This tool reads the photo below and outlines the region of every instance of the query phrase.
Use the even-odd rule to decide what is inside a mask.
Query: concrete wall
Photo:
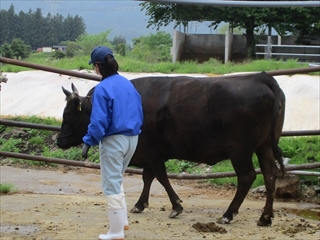
[[[182,53],[184,52],[185,46],[185,41],[186,41],[185,37],[186,35],[184,33],[174,30],[173,35],[173,47],[171,48],[172,62],[175,62],[180,61]]]
[[[178,31],[174,30],[173,37],[173,46],[171,50],[172,58],[172,62],[191,60],[196,60],[199,62],[203,62],[213,58],[224,61],[225,57],[225,34],[185,34]],[[244,35],[233,35],[230,52],[233,61],[241,60],[246,58],[247,54],[246,45],[246,39]]]
[[[227,49],[229,50],[231,58],[225,57],[225,34],[187,34],[174,30],[173,35],[173,46],[171,50],[172,58],[172,62],[191,60],[201,62],[207,61],[211,58],[217,59],[223,62],[226,59],[233,61],[241,61],[247,58],[246,37],[245,35],[233,35],[231,45],[230,43],[231,49]],[[271,52],[276,52],[283,53],[287,52],[289,53],[293,52],[306,53],[319,54],[319,50],[315,49],[306,49],[302,48],[297,50],[297,48],[273,48]],[[280,39],[276,36],[271,36],[272,44],[277,44],[281,42],[282,45],[295,45],[297,37],[293,36],[283,37]],[[256,36],[257,40],[257,44],[267,44],[267,36]],[[299,57],[299,61],[317,62],[317,58],[303,57]],[[317,43],[318,39],[312,39],[310,43]],[[289,56],[287,57],[281,57],[282,59],[295,58]],[[260,48],[258,51],[262,52],[265,50]],[[259,56],[259,58],[263,58],[263,56]]]
[[[185,39],[185,47],[180,59],[181,61],[188,60],[192,60],[190,59],[196,60],[199,62],[203,62],[209,60],[210,58],[214,58],[223,61],[224,57],[224,49],[225,35],[223,34],[209,35],[211,34],[194,34],[190,35],[186,35]]]
[[[229,60],[236,61],[241,61],[247,58],[247,51],[246,44],[247,46],[246,37],[245,35],[233,35],[232,52],[231,59]]]

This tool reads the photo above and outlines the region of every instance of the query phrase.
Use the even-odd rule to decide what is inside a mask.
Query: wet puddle
[[[3,233],[15,233],[23,235],[28,235],[34,233],[38,231],[38,228],[33,226],[29,226],[13,225],[2,225],[0,228],[0,232]]]
[[[288,210],[289,212],[294,214],[300,217],[307,218],[305,219],[310,219],[318,221],[320,221],[320,206],[319,208],[303,209],[292,209]]]

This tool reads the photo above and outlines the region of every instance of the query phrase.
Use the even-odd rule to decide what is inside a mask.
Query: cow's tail
[[[277,160],[281,170],[283,177],[285,172],[284,168],[283,159],[283,153],[281,149],[278,145],[278,140],[276,136],[276,128],[279,117],[280,111],[280,107],[284,107],[282,102],[281,104],[281,97],[282,91],[276,80],[271,76],[264,72],[261,74],[264,74],[268,75],[264,77],[261,79],[265,79],[265,82],[273,92],[275,97],[271,122],[271,133],[270,131],[272,142],[272,149],[274,157]]]

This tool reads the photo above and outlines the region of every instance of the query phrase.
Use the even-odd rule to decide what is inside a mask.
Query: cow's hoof
[[[143,210],[140,209],[135,206],[129,211],[132,213],[141,213]]]
[[[231,223],[231,219],[230,221],[227,217],[219,217],[221,218],[217,218],[217,223],[222,224],[227,224]]]
[[[174,218],[182,213],[182,210],[176,211],[177,210],[172,210],[169,216],[169,218]]]
[[[261,216],[258,222],[257,223],[258,226],[271,226],[272,222],[271,217],[268,215],[264,215],[266,216]]]

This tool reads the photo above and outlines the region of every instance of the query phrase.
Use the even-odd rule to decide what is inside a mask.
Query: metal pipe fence
[[[261,47],[265,48],[263,52],[259,51],[256,52],[257,55],[264,55],[265,59],[270,59],[274,56],[279,58],[282,57],[294,57],[304,59],[309,59],[314,61],[312,62],[320,63],[320,46],[298,45],[286,45],[264,44],[256,44],[257,48]],[[309,51],[312,51],[312,48],[317,50],[313,50],[314,52],[310,53]]]
[[[61,164],[82,167],[100,169],[100,165],[92,163],[85,161],[80,161],[63,159],[46,157],[26,154],[0,151],[0,156],[7,157],[29,160],[46,162],[49,163]],[[237,173],[233,172],[217,172],[219,173],[201,174],[168,174],[168,177],[172,179],[207,179],[216,178],[235,177]],[[56,126],[15,121],[3,119],[0,119],[0,125],[15,127],[25,128],[29,128],[42,130],[55,131],[60,131],[60,127]],[[296,170],[300,170],[320,168],[320,163],[310,164],[305,164],[293,166],[286,166],[285,169],[288,173],[293,174],[299,175],[316,176],[320,176],[319,172],[295,171]],[[283,132],[281,136],[301,136],[316,135],[320,135],[320,130],[307,130],[303,131],[293,131]],[[142,169],[127,168],[126,173],[137,174],[142,175]],[[261,169],[256,169],[256,174],[261,174]]]
[[[83,78],[96,81],[100,80],[99,76],[77,72],[76,71],[64,70],[32,63],[25,62],[2,57],[0,57],[0,62],[46,71],[77,77]],[[71,160],[52,158],[25,154],[0,151],[0,156],[24,159],[28,160],[41,161],[52,163],[63,164],[82,167],[95,168],[100,168],[100,165],[87,162],[83,162]],[[226,172],[224,173],[202,174],[168,174],[168,178],[179,179],[197,179],[220,178],[237,176],[235,172]],[[43,130],[56,131],[60,131],[60,127],[40,124],[27,123],[23,122],[0,119],[0,125],[11,126],[26,128],[33,128]],[[280,75],[301,73],[314,72],[320,71],[320,66],[316,66],[314,67],[269,71],[267,73],[273,76]],[[282,132],[282,136],[297,136],[320,135],[320,130],[304,130],[302,131],[294,131]],[[289,171],[307,169],[311,169],[320,168],[320,162],[315,164],[306,164],[302,165],[285,167],[285,169]],[[126,173],[142,174],[142,169],[127,168]],[[257,174],[261,173],[260,169],[256,169]]]
[[[41,124],[28,123],[26,122],[16,121],[4,119],[0,119],[0,125],[8,126],[12,126],[25,128],[29,128],[43,130],[60,131],[60,127],[56,126],[47,125]],[[305,136],[320,135],[320,130],[303,130],[297,131],[299,130],[295,131],[284,131],[282,132],[282,136]]]
[[[50,163],[61,164],[82,167],[97,169],[100,169],[100,164],[96,164],[88,162],[55,158],[46,157],[26,154],[0,151],[0,156],[7,157],[23,159],[27,160],[40,161]],[[188,179],[192,180],[199,179],[207,179],[218,178],[233,177],[237,176],[235,172],[217,172],[219,173],[197,174],[168,174],[168,178],[173,179]],[[312,163],[308,164],[303,164],[299,165],[285,166],[285,171],[303,170],[310,169],[315,169],[320,168],[320,163]],[[142,175],[143,171],[144,170],[131,168],[130,167],[124,172],[129,173]],[[254,169],[258,175],[262,173],[260,169]]]

